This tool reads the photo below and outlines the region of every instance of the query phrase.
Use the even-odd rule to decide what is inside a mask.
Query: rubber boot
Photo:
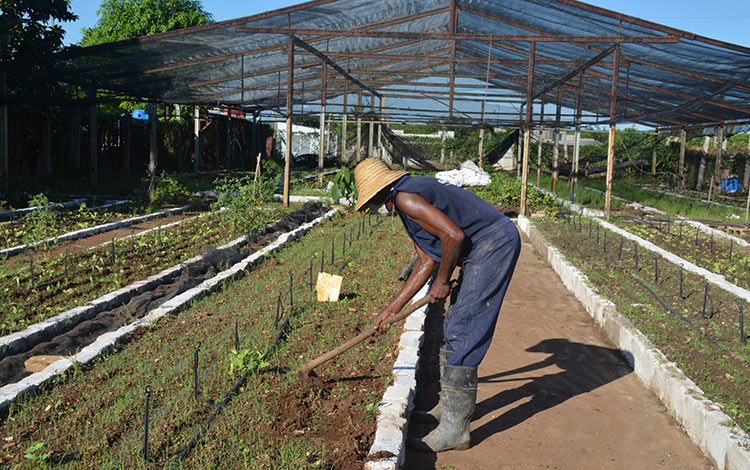
[[[470,435],[469,426],[475,405],[477,390],[477,367],[454,366],[446,364],[441,382],[442,386],[442,414],[439,426],[423,438],[409,439],[408,444],[410,448],[423,452],[439,452],[452,449],[465,450],[470,447]]]
[[[442,413],[442,409],[441,400],[430,410],[425,411],[423,410],[415,410],[412,414],[413,419],[417,422],[428,424],[434,424],[440,421]],[[448,359],[455,353],[444,346],[440,348],[439,360],[440,380],[445,374],[444,370]]]

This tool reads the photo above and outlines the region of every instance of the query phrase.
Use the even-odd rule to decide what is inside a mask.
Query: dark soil
[[[620,253],[620,237],[603,229],[597,234],[597,224],[593,224],[590,237],[588,220],[583,218],[581,226],[544,219],[535,222],[550,242],[561,250],[569,260],[583,271],[603,295],[616,303],[619,311],[628,317],[640,331],[647,335],[668,358],[672,360],[716,402],[746,430],[750,430],[750,398],[745,390],[750,381],[750,346],[740,344],[739,306],[736,298],[710,285],[698,276],[683,271],[682,296],[680,298],[680,268],[642,248],[637,249],[638,266],[636,268],[636,248],[632,242],[624,242]],[[623,267],[656,293],[672,313],[668,312],[655,297],[619,268]],[[748,312],[748,305],[744,305],[744,311]]]
[[[95,318],[82,322],[70,330],[55,337],[39,343],[27,352],[6,357],[0,360],[0,386],[16,382],[29,375],[24,366],[25,361],[31,357],[43,355],[54,355],[69,356],[96,340],[99,335],[115,330],[136,319],[142,317],[165,302],[208,279],[256,251],[249,246],[241,249],[231,248],[217,250],[209,245],[203,245],[200,250],[202,259],[185,268],[179,276],[133,298],[126,304],[111,310],[98,313]],[[283,232],[291,230],[322,215],[327,208],[317,203],[308,203],[305,207],[290,214],[285,214],[280,221],[269,225],[263,233],[254,235],[249,240],[254,247],[263,246]]]
[[[688,225],[682,226],[671,221],[660,219],[645,218],[634,222],[618,221],[617,225],[696,265],[715,273],[724,275],[729,282],[746,289],[750,289],[750,248],[739,246],[728,239],[712,236]]]
[[[400,326],[373,338],[319,368],[318,379],[299,383],[297,368],[370,326],[374,313],[384,305],[386,295],[401,287],[397,276],[412,254],[411,245],[400,230],[392,235],[390,224],[359,240],[343,254],[337,247],[335,266],[326,262],[325,270],[346,276],[339,303],[313,303],[306,282],[309,257],[330,249],[331,237],[339,242],[342,231],[356,229],[355,220],[347,218],[327,222],[256,267],[244,278],[227,285],[223,292],[202,299],[173,318],[166,318],[143,332],[139,338],[117,346],[116,353],[68,377],[60,385],[17,405],[0,429],[0,436],[14,436],[0,455],[1,463],[20,468],[35,468],[22,454],[34,442],[43,442],[51,463],[66,462],[65,468],[153,468],[142,464],[143,420],[143,391],[148,383],[151,391],[149,458],[154,461],[182,448],[205,421],[237,378],[227,374],[228,349],[234,346],[235,314],[239,320],[241,348],[263,351],[276,335],[273,314],[277,292],[287,284],[289,271],[294,274],[295,307],[281,312],[290,321],[278,349],[269,357],[269,364],[240,384],[225,408],[178,467],[186,469],[225,468],[293,468],[362,469],[374,436],[377,403],[392,379],[391,368],[396,353]],[[202,341],[200,360],[200,401],[192,398],[192,355],[197,341]]]

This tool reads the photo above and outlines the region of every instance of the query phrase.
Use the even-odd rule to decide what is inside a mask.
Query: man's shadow
[[[574,342],[561,338],[543,340],[525,351],[550,354],[550,356],[538,362],[512,370],[479,378],[480,388],[482,383],[513,382],[531,380],[516,388],[505,390],[477,403],[472,420],[476,421],[493,412],[529,397],[531,399],[509,410],[476,428],[471,433],[471,445],[475,446],[490,436],[516,426],[536,414],[556,406],[577,395],[586,393],[618,379],[632,372],[631,367],[618,350],[610,348]],[[524,378],[525,373],[542,369],[549,366],[556,366],[563,371],[532,378]]]

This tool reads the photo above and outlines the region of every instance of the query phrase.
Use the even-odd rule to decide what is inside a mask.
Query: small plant
[[[348,200],[351,205],[353,206],[357,198],[357,190],[353,173],[349,171],[349,168],[344,167],[335,174],[334,183],[330,190],[330,197],[336,201],[342,197]]]
[[[267,211],[263,207],[264,202],[271,200],[274,185],[272,180],[262,177],[255,184],[249,176],[238,178],[232,178],[226,177],[215,180],[216,190],[220,193],[217,202],[212,205],[212,209],[217,210],[223,207],[226,211],[226,216],[234,229],[247,230],[257,230],[265,226],[265,221],[267,217]]]
[[[52,451],[44,451],[45,443],[37,441],[32,443],[26,450],[24,453],[24,457],[27,459],[35,462],[44,463],[49,459],[52,454]]]
[[[155,210],[161,203],[169,203],[173,204],[184,203],[187,201],[190,194],[185,185],[165,172],[156,178],[153,207]]]
[[[270,364],[264,360],[261,352],[244,349],[238,352],[234,348],[230,353],[230,360],[229,375],[236,375],[243,374],[247,372],[254,373],[260,369],[268,366]]]
[[[24,243],[30,243],[47,238],[53,233],[55,222],[55,215],[50,209],[50,203],[47,197],[42,192],[32,197],[28,202],[29,207],[36,207],[37,209],[27,215],[23,218],[28,223],[24,238]]]

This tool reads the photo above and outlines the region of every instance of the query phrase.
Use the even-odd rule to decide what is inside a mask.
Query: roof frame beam
[[[675,43],[680,40],[676,37],[664,36],[660,37],[646,36],[585,36],[544,34],[536,35],[509,35],[438,32],[414,32],[359,30],[343,30],[312,28],[289,28],[246,26],[236,26],[235,30],[239,32],[261,34],[294,35],[331,35],[345,37],[385,38],[431,40],[460,40],[504,42],[558,42],[591,44],[592,43]]]

